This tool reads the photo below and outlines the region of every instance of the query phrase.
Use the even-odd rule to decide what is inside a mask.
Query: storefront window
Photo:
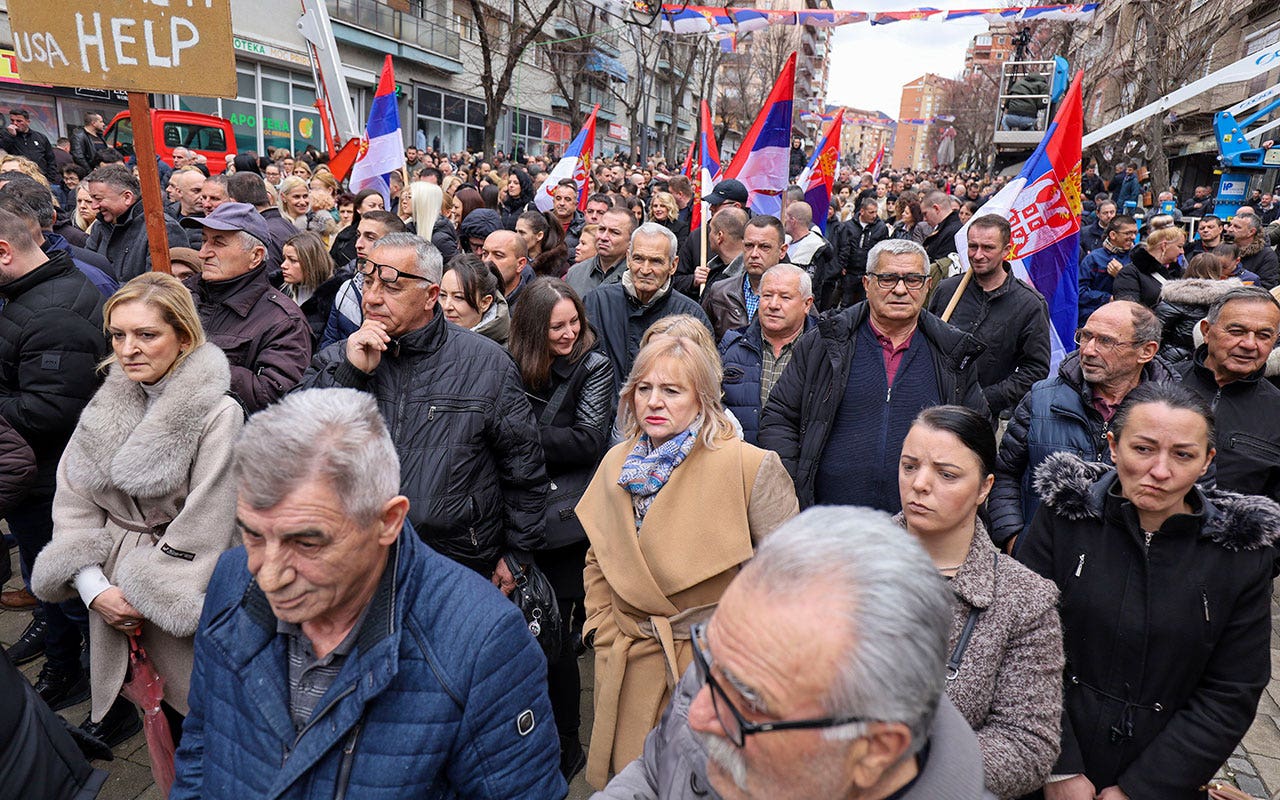
[[[467,149],[478,151],[483,147],[484,117],[485,107],[483,103],[420,87],[417,91],[416,141],[429,147],[449,153],[455,153]]]
[[[295,153],[310,145],[323,149],[323,136],[314,107],[315,91],[310,76],[241,62],[237,71],[237,100],[223,100],[183,96],[176,98],[176,108],[223,117],[231,122],[238,151],[265,154],[268,148],[283,148]]]

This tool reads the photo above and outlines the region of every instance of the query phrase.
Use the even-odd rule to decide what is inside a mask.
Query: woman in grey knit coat
[[[957,598],[949,645],[947,695],[978,735],[988,791],[1000,798],[1017,798],[1045,785],[1060,747],[1063,652],[1056,586],[995,549],[977,515],[992,486],[996,447],[988,418],[961,406],[939,406],[922,411],[905,439],[899,464],[899,487],[903,511],[898,519],[924,546]]]

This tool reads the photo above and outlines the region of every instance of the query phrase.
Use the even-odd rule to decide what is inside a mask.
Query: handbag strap
[[[952,681],[958,676],[961,664],[975,625],[983,610],[975,607],[970,609],[955,647],[947,660],[947,666],[946,681]],[[997,552],[993,557],[993,576],[998,564],[999,554]]]
[[[570,381],[566,380],[560,384],[552,394],[539,419],[540,426],[549,426],[558,412],[563,404],[564,400],[568,393]]]

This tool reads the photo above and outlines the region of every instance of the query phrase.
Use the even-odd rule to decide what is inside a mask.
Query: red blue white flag
[[[585,209],[589,192],[590,163],[594,148],[596,121],[599,104],[596,104],[580,132],[570,144],[560,160],[547,176],[535,198],[535,206],[542,212],[550,211],[553,206],[553,192],[560,180],[571,178],[577,183],[579,199],[578,206],[579,210]]]
[[[997,214],[1009,220],[1012,230],[1009,258],[1013,263],[1015,274],[1035,287],[1047,301],[1051,326],[1051,363],[1054,370],[1064,355],[1075,349],[1074,336],[1078,320],[1078,269],[1081,202],[1081,166],[1083,123],[1081,72],[1077,72],[1059,109],[1040,144],[1016,178],[985,203],[974,215]],[[955,236],[956,253],[964,268],[968,268],[967,235],[972,219]]]
[[[699,154],[693,177],[694,205],[691,215],[691,230],[696,230],[700,227],[702,214],[706,205],[701,198],[712,190],[715,184],[720,178],[720,160],[713,131],[709,106],[704,98],[701,102],[699,133]]]
[[[867,171],[871,172],[873,180],[878,180],[881,171],[885,152],[883,143],[879,149],[876,155],[868,167]]]
[[[386,55],[379,83],[370,111],[369,120],[351,171],[350,183],[353,193],[372,188],[382,194],[386,208],[391,208],[389,174],[404,167],[406,163],[395,89],[395,82],[391,55]]]
[[[805,169],[798,176],[796,183],[804,192],[805,201],[812,207],[814,221],[825,235],[831,196],[838,167],[840,140],[844,109],[838,110]]]
[[[723,172],[722,179],[735,178],[742,182],[749,191],[749,207],[754,214],[766,214],[781,217],[781,196],[788,186],[796,55],[794,51],[786,62],[764,105],[745,137],[728,168]]]

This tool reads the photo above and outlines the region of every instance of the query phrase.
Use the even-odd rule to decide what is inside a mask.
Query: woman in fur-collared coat
[[[136,711],[120,696],[129,658],[128,636],[137,635],[165,682],[165,705],[175,737],[180,733],[193,659],[193,641],[208,581],[220,554],[235,544],[235,489],[227,468],[231,449],[243,423],[243,410],[229,394],[229,366],[220,348],[206,342],[189,292],[169,274],[145,273],[126,284],[106,303],[103,316],[113,351],[106,380],[84,410],[59,466],[53,511],[54,537],[35,562],[31,581],[36,595],[50,601],[64,601],[79,593],[90,611],[90,653],[91,715],[83,727],[107,740],[136,731]]]

